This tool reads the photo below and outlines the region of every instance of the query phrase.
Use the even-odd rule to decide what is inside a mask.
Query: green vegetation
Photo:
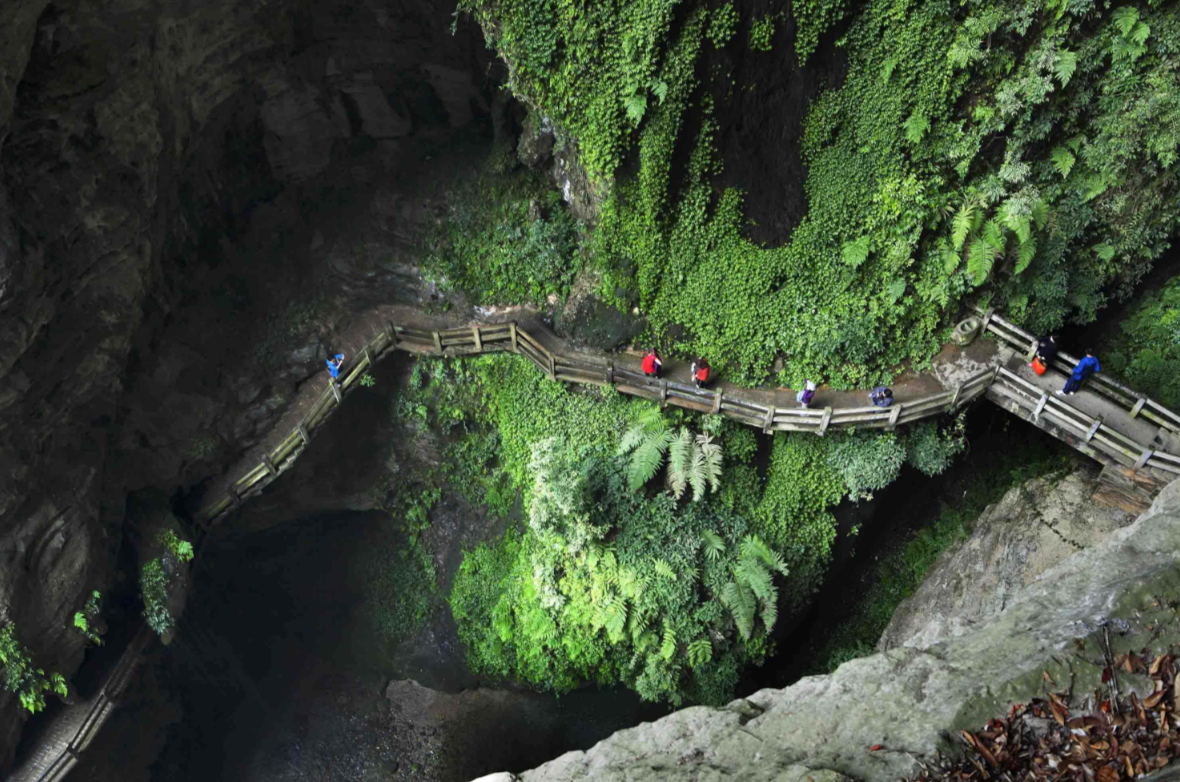
[[[140,589],[144,605],[143,614],[148,625],[159,635],[167,633],[174,625],[174,620],[167,605],[168,597],[169,580],[160,558],[153,558],[142,567],[139,580]]]
[[[177,577],[177,570],[180,564],[193,560],[194,552],[191,543],[180,538],[173,530],[165,528],[158,533],[157,542],[166,549],[164,555],[150,560],[141,567],[139,581],[144,607],[143,614],[148,625],[158,634],[163,635],[174,627],[175,622],[168,607],[168,603],[170,591]]]
[[[574,219],[541,175],[532,172],[498,173],[486,168],[452,198],[447,218],[430,240],[430,252],[423,266],[427,275],[447,287],[464,291],[475,304],[542,304],[548,295],[567,296],[580,265]]]
[[[1144,295],[1123,320],[1121,334],[1107,346],[1101,357],[1103,368],[1119,377],[1125,382],[1169,408],[1180,409],[1180,276],[1169,281],[1161,290]]]
[[[60,673],[51,673],[47,675],[44,670],[33,666],[31,652],[16,639],[16,626],[10,623],[0,629],[0,662],[4,670],[4,687],[8,692],[17,693],[23,708],[34,714],[45,707],[44,693],[52,691],[64,698],[68,693],[68,687],[64,678]]]
[[[102,638],[94,626],[101,614],[101,593],[95,589],[88,598],[82,610],[74,613],[73,626],[91,642],[97,645],[103,645]]]
[[[751,26],[749,36],[749,46],[752,51],[759,52],[769,52],[772,48],[772,40],[775,26],[773,17],[768,15],[759,19],[755,20]]]
[[[915,592],[929,570],[949,547],[968,538],[975,521],[989,505],[1001,499],[1007,491],[1031,479],[1069,469],[1074,462],[1073,454],[1047,441],[1022,442],[1021,453],[1014,466],[1008,451],[997,455],[996,464],[972,471],[965,487],[946,492],[945,499],[940,499],[938,515],[906,541],[882,556],[871,585],[866,588],[864,598],[847,619],[829,637],[827,644],[814,655],[816,673],[830,672],[846,661],[874,653],[877,642],[899,604]],[[919,435],[911,440],[920,451],[926,451],[927,436]]]
[[[776,435],[765,479],[753,466],[759,443],[753,431],[722,418],[660,408],[624,398],[611,387],[571,387],[549,381],[519,357],[492,354],[458,360],[420,359],[394,412],[410,430],[428,426],[447,441],[436,480],[447,478],[472,501],[482,501],[502,516],[513,512],[521,495],[526,523],[466,555],[448,599],[474,670],[562,693],[587,682],[626,684],[650,700],[720,702],[730,698],[741,668],[766,658],[782,592],[792,606],[815,588],[829,558],[836,525],[828,509],[855,487],[873,485],[871,463],[883,442],[898,455],[885,469],[892,477],[906,460],[944,464],[962,444],[953,425],[942,432],[932,423],[897,434],[858,433],[829,437]]]
[[[1174,174],[1180,143],[1180,15],[1173,4],[1151,1],[1111,5],[1090,0],[972,0],[962,3],[893,0],[854,7],[839,0],[809,0],[792,6],[799,31],[795,54],[804,61],[834,22],[847,17],[847,28],[837,43],[847,51],[848,74],[841,87],[823,92],[808,109],[800,153],[807,168],[808,212],[783,247],[764,249],[743,238],[743,193],[712,187],[720,166],[710,86],[697,84],[698,62],[727,37],[729,16],[701,1],[615,0],[587,5],[569,0],[463,0],[459,6],[479,19],[491,44],[513,64],[511,87],[574,138],[590,175],[610,186],[591,242],[594,261],[604,272],[603,295],[642,308],[657,340],[681,326],[675,349],[706,355],[731,378],[752,382],[768,379],[776,354],[790,357],[780,379],[792,385],[822,377],[839,387],[865,387],[889,376],[904,360],[924,361],[935,352],[963,298],[982,294],[1034,332],[1091,320],[1111,296],[1125,296],[1167,246],[1180,212]],[[747,20],[753,49],[769,44],[769,18]]]

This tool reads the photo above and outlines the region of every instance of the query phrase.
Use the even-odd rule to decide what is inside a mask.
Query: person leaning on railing
[[[644,355],[642,362],[642,369],[646,376],[659,378],[662,366],[662,362],[656,350],[653,347],[648,353]]]
[[[1085,356],[1078,362],[1063,388],[1054,392],[1059,395],[1073,395],[1085,380],[1095,373],[1101,371],[1099,363],[1092,350],[1087,349]]]
[[[691,372],[695,385],[698,390],[702,388],[711,378],[711,368],[707,360],[703,357],[697,357],[692,363],[691,368]]]
[[[326,361],[331,383],[339,385],[339,372],[345,358],[344,353],[337,353],[334,357],[328,358]]]
[[[869,399],[872,404],[879,407],[889,407],[893,401],[893,392],[888,388],[884,386],[874,387],[869,394]]]

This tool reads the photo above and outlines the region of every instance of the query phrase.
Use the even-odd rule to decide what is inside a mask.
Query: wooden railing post
[[[963,384],[961,383],[956,385],[952,399],[948,407],[948,411],[953,411],[957,406],[962,392]]]
[[[766,416],[763,425],[763,432],[768,434],[771,430],[773,425],[773,420],[775,412],[775,407],[772,405],[768,407]]]
[[[668,381],[665,379],[660,381],[660,390],[659,388],[661,406],[666,406],[667,395],[668,387]]]
[[[305,445],[310,442],[310,437],[308,431],[303,423],[299,423],[297,426],[297,430]]]
[[[723,393],[723,389],[718,388],[715,393],[712,410],[712,414],[717,414],[720,412]]]
[[[336,383],[333,380],[329,379],[329,387],[333,396],[338,404],[342,402],[342,395],[340,390]]]
[[[982,335],[986,335],[990,322],[994,314],[994,308],[988,307],[983,316],[981,324],[980,333]]]
[[[552,381],[556,379],[555,374],[555,355],[550,352],[548,356],[549,360],[549,370],[548,368],[549,377]]]
[[[606,379],[608,384],[614,384],[614,373],[615,367],[613,359],[607,369]]]
[[[443,350],[441,342],[441,336],[438,330],[434,330],[432,334],[436,351],[437,351],[441,354]]]
[[[817,432],[820,436],[824,435],[829,426],[834,408],[829,407],[825,407],[818,432]]]
[[[514,353],[518,353],[517,334],[517,326],[515,320],[509,323],[510,328],[511,350]]]
[[[476,352],[482,352],[482,342],[481,337],[480,330],[478,326],[473,326],[472,331],[474,339],[475,348]]]
[[[1046,393],[1041,396],[1035,409],[1032,415],[1033,422],[1039,421],[1039,416],[1044,409],[1050,396]]]
[[[1147,401],[1146,397],[1141,396],[1131,410],[1129,414],[1131,418],[1136,418],[1142,410]]]
[[[1090,442],[1102,425],[1102,417],[1097,417],[1089,429],[1085,437],[1085,442]]]
[[[390,345],[390,349],[397,349],[397,344],[396,329],[394,325],[391,321],[387,321],[386,326],[386,333]]]
[[[262,457],[262,464],[272,476],[276,476],[279,474],[276,466],[269,454],[264,453]]]
[[[901,413],[903,406],[901,403],[897,403],[894,407],[890,414],[889,420],[885,430],[892,431],[896,426],[897,421]]]

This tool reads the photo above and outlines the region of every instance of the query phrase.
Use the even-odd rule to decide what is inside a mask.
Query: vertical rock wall
[[[13,622],[39,667],[70,674],[82,660],[83,640],[69,621],[90,590],[110,585],[122,536],[126,492],[153,485],[169,493],[198,483],[265,429],[302,378],[317,370],[326,331],[349,315],[322,289],[414,298],[414,233],[432,222],[435,206],[416,197],[434,150],[481,138],[493,87],[478,30],[450,31],[452,5],[404,0],[219,0],[197,3],[163,0],[9,0],[0,5],[0,625]],[[0,770],[9,765],[24,716],[9,693],[0,692]]]

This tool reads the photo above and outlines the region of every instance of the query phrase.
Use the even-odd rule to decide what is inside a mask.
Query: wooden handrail
[[[1135,410],[1133,417],[1141,415],[1173,433],[1180,433],[1180,416],[1153,400],[1113,378],[1107,373],[1095,373],[1089,378],[1092,388],[1118,404],[1130,413]],[[1011,323],[994,312],[989,319],[986,330],[1030,356],[1038,340],[1032,334]],[[1080,359],[1060,350],[1055,357],[1052,367],[1066,374],[1070,374]],[[983,315],[984,311],[976,305],[972,309],[978,314]]]

